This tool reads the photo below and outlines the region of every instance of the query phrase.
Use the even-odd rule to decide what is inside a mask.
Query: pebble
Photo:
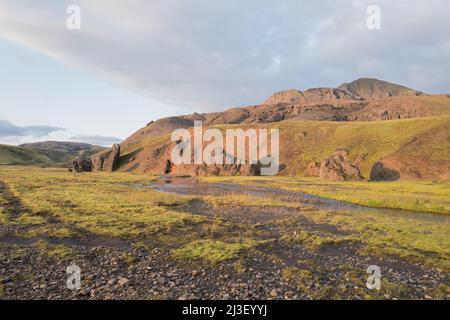
[[[119,277],[119,278],[117,282],[117,283],[119,286],[123,286],[127,284],[129,281],[129,279],[123,277]]]

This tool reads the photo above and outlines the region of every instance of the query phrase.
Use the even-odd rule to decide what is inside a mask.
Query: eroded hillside
[[[119,163],[120,170],[160,174],[165,173],[196,174],[195,170],[181,168],[167,169],[168,153],[170,149],[169,135],[176,129],[193,127],[195,121],[202,121],[203,127],[220,127],[224,125],[242,128],[280,128],[280,174],[291,175],[305,175],[310,167],[318,164],[337,149],[342,148],[349,151],[349,155],[353,160],[360,157],[365,159],[359,163],[362,175],[367,179],[371,177],[384,177],[384,172],[372,174],[373,166],[379,161],[379,169],[386,169],[393,174],[390,179],[414,179],[428,178],[447,179],[450,171],[450,146],[449,141],[450,95],[430,95],[402,86],[374,79],[360,79],[350,83],[346,83],[336,88],[317,88],[304,91],[292,90],[275,93],[261,105],[229,109],[223,112],[197,114],[165,118],[149,123],[121,143],[122,151]],[[222,174],[224,170],[215,169],[205,174]],[[234,174],[244,174],[234,167]]]

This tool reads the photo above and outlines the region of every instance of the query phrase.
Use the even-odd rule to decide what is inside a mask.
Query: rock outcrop
[[[177,142],[173,142],[171,141],[142,153],[128,157],[124,157],[123,161],[126,162],[132,160],[146,167],[142,168],[137,167],[133,168],[145,173],[149,173],[157,175],[184,176],[255,176],[260,174],[260,164],[237,164],[236,158],[233,164],[225,164],[225,155],[223,159],[224,164],[205,164],[207,163],[197,164],[194,163],[194,154],[191,155],[190,164],[177,164],[173,163],[171,153]]]
[[[260,170],[258,165],[240,164],[210,165],[203,164],[201,165],[194,165],[194,176],[256,176],[260,174]]]
[[[80,173],[81,172],[91,172],[92,170],[92,162],[90,158],[88,157],[79,157],[74,160],[73,161],[72,165],[73,171]]]
[[[103,169],[104,160],[105,160],[104,156],[96,156],[92,158],[92,171],[96,172],[98,171],[102,171]]]
[[[362,180],[363,178],[360,172],[358,165],[350,161],[348,151],[344,149],[338,149],[322,161],[319,174],[320,178],[324,180],[337,181]]]
[[[400,179],[400,174],[397,170],[390,168],[383,163],[382,161],[377,161],[373,166],[371,170],[370,177],[371,181],[396,181]]]
[[[102,167],[104,171],[113,171],[116,167],[117,162],[120,156],[120,145],[118,144],[114,144],[111,149],[108,153],[104,158],[103,165]]]
[[[318,103],[322,102],[326,102],[338,100],[353,100],[358,101],[363,99],[349,91],[333,88],[313,88],[307,90],[303,92],[299,90],[292,89],[275,93],[264,102],[265,105],[290,104]]]

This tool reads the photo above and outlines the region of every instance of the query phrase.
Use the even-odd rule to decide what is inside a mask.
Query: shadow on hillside
[[[134,158],[143,150],[142,146],[134,151],[124,156],[122,156],[120,157],[116,166],[118,168],[119,168],[134,160]]]

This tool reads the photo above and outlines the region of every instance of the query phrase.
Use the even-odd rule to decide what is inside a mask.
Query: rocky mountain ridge
[[[246,164],[238,166],[174,165],[169,158],[174,144],[168,136],[176,129],[193,127],[195,121],[202,121],[203,127],[220,127],[224,125],[252,128],[275,127],[280,128],[280,174],[293,175],[315,176],[328,180],[394,180],[402,178],[421,179],[449,179],[445,172],[450,171],[449,140],[450,95],[430,95],[402,86],[375,79],[364,78],[333,88],[314,88],[303,91],[291,90],[275,93],[260,105],[232,108],[226,111],[170,117],[150,122],[108,153],[91,159],[93,171],[114,169],[142,173],[197,176],[202,175],[257,175],[260,169]],[[430,149],[426,147],[433,139],[441,147]],[[113,165],[104,166],[105,160],[111,156]],[[434,139],[432,132],[440,133]],[[415,121],[422,118],[431,120]]]

